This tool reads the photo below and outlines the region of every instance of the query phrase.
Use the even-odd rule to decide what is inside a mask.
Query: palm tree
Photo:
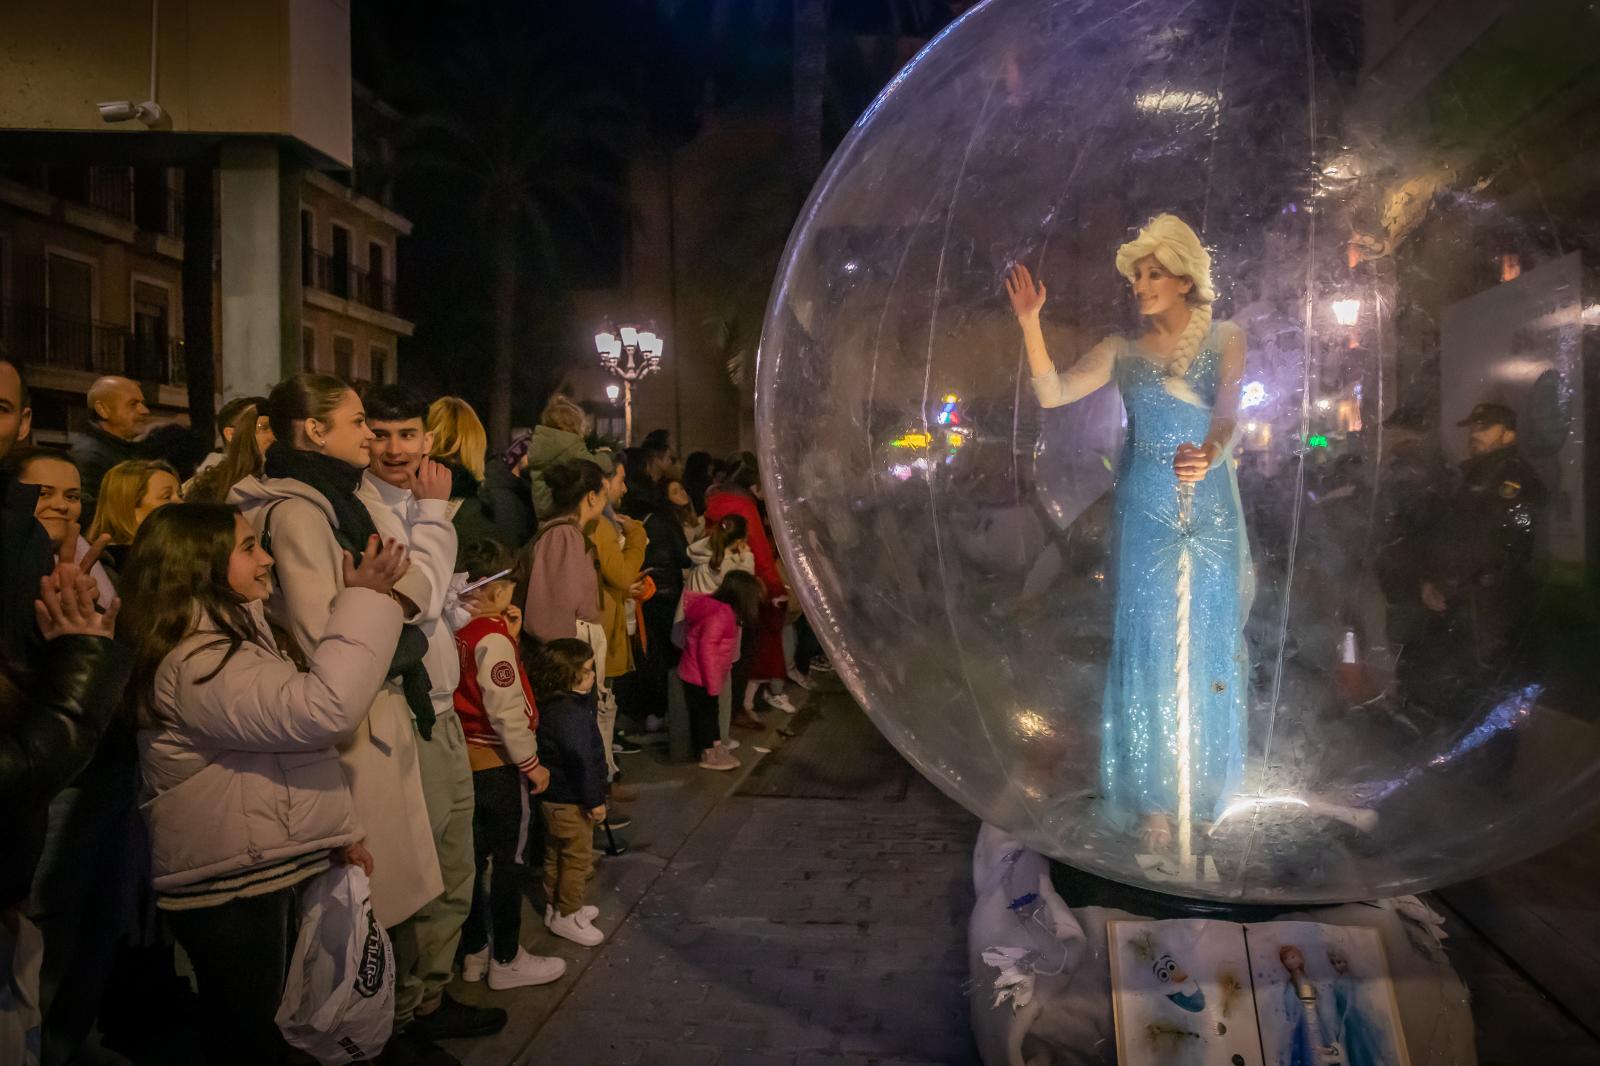
[[[794,180],[797,199],[804,199],[820,174],[823,161],[823,109],[827,78],[827,0],[794,0],[794,34],[792,68],[792,131],[794,150]]]
[[[481,219],[487,238],[492,277],[489,299],[493,322],[487,423],[493,443],[505,443],[510,432],[520,266],[528,254],[559,278],[558,237],[565,213],[582,220],[592,218],[595,208],[620,202],[619,184],[603,164],[621,151],[628,112],[611,95],[575,87],[568,58],[554,55],[528,15],[491,16],[436,50],[447,58],[428,73],[429,105],[415,121],[417,142],[410,154],[413,165],[460,183]]]

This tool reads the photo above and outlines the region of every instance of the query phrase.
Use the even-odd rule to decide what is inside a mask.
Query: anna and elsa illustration
[[[1328,949],[1327,956],[1333,977],[1318,982],[1307,976],[1304,953],[1294,945],[1281,946],[1278,958],[1286,974],[1281,1004],[1289,1025],[1278,1049],[1277,1066],[1397,1066],[1388,1030],[1380,1015],[1364,1002],[1362,982],[1351,974],[1347,955],[1335,948]]]
[[[1011,268],[1004,285],[1022,330],[1035,396],[1046,409],[1072,404],[1115,381],[1127,414],[1126,435],[1115,482],[1113,535],[1115,620],[1101,712],[1101,796],[1110,819],[1137,831],[1143,850],[1189,862],[1192,828],[1214,822],[1241,787],[1246,742],[1247,662],[1243,632],[1254,588],[1232,447],[1235,442],[1247,342],[1236,324],[1212,321],[1211,258],[1192,228],[1173,215],[1160,215],[1117,251],[1116,268],[1130,284],[1142,325],[1135,336],[1107,336],[1059,374],[1047,350],[1039,318],[1048,293],[1023,265]]]

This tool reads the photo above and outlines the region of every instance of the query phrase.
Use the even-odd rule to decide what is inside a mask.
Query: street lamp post
[[[651,329],[641,329],[632,325],[621,325],[615,327],[607,326],[595,334],[594,340],[597,353],[604,368],[621,379],[624,404],[624,445],[632,446],[632,385],[659,369],[665,341]]]

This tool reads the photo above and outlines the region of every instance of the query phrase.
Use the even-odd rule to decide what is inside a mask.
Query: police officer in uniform
[[[1526,649],[1521,646],[1535,600],[1536,585],[1532,569],[1534,545],[1546,492],[1534,469],[1517,451],[1516,413],[1500,403],[1483,402],[1457,425],[1468,430],[1468,458],[1461,463],[1457,481],[1445,495],[1422,567],[1419,596],[1430,617],[1415,661],[1425,690],[1414,693],[1422,702],[1451,723],[1470,729],[1527,674]],[[1515,738],[1507,736],[1490,762],[1496,771],[1508,770]]]

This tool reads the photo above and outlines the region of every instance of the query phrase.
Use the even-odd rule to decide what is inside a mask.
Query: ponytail
[[[714,572],[721,569],[726,552],[731,545],[748,538],[748,524],[743,516],[736,514],[727,514],[711,530],[708,535],[711,552],[711,567]]]

